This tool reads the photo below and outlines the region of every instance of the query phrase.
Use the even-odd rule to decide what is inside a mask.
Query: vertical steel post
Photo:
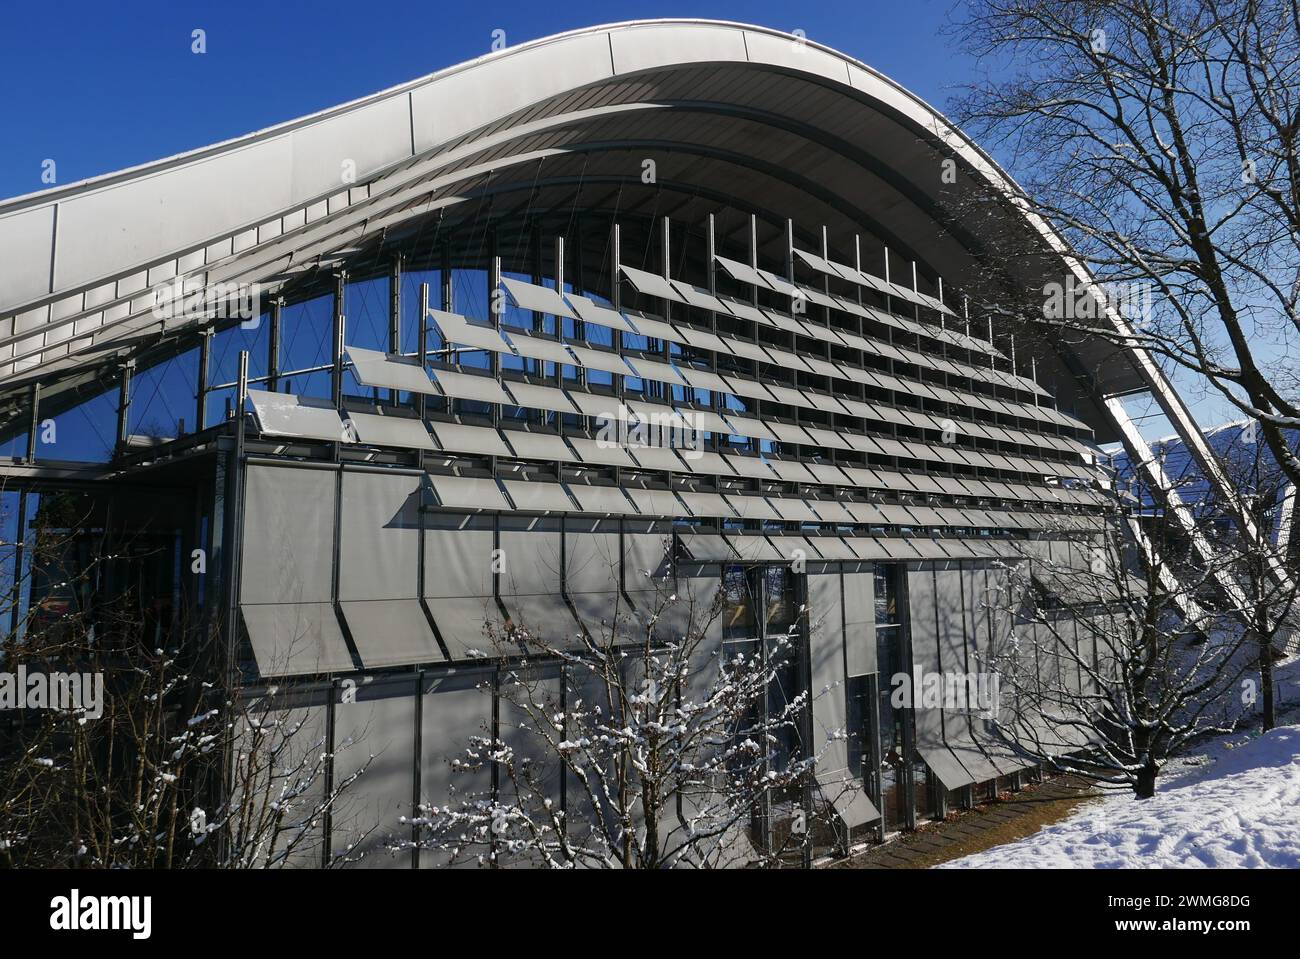
[[[343,346],[345,339],[345,321],[346,271],[340,271],[335,274],[335,285],[333,303],[332,371],[331,378],[332,402],[336,409],[342,409],[343,381]]]
[[[210,376],[211,352],[212,338],[215,331],[210,327],[200,331],[200,344],[196,391],[196,431],[201,431],[206,428],[206,422],[208,406],[208,384]]]
[[[393,354],[401,354],[401,291],[403,272],[403,254],[397,253],[394,257],[391,265],[390,280],[388,353]],[[389,401],[394,407],[399,403],[400,391],[394,388],[389,391]]]

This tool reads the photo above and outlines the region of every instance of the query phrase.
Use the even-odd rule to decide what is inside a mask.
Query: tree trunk
[[[1139,770],[1134,787],[1135,799],[1148,799],[1154,796],[1158,771],[1158,767],[1153,759],[1148,757],[1144,766]]]
[[[1273,670],[1273,661],[1271,643],[1267,637],[1261,635],[1259,645],[1259,666],[1261,678],[1262,729],[1266,732],[1275,727],[1277,721]]]

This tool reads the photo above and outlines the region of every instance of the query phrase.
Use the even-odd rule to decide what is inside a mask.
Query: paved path
[[[926,868],[1030,835],[1044,826],[1064,818],[1080,803],[1096,795],[1086,782],[1069,777],[1058,777],[1047,782],[1028,786],[1015,793],[1005,794],[996,801],[983,803],[971,810],[954,813],[944,822],[926,822],[914,833],[905,833],[883,844],[872,847],[844,861],[831,864],[827,868]]]

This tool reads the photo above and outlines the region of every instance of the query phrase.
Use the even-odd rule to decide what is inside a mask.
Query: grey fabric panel
[[[488,673],[455,673],[427,677],[424,681],[423,696],[420,783],[421,803],[458,810],[462,803],[491,799],[491,774],[488,768],[458,771],[452,769],[452,762],[465,759],[473,739],[491,736],[492,700],[490,691],[476,687],[489,681]],[[447,853],[429,850],[420,850],[420,868],[438,867],[448,865]]]
[[[853,777],[846,768],[837,773],[823,773],[819,771],[816,777],[822,793],[830,802],[847,827],[851,829],[880,819],[881,815],[869,798],[860,779]]]
[[[763,535],[738,535],[726,535],[726,539],[742,560],[749,562],[766,561],[779,561],[784,558],[778,550]]]
[[[500,559],[499,590],[501,596],[526,595],[559,595],[561,582],[562,552],[560,528],[556,520],[538,520],[525,528],[506,529],[504,521],[499,536]]]
[[[444,658],[418,599],[341,602],[340,607],[364,667],[370,669],[421,663],[442,662]]]
[[[625,532],[623,539],[624,561],[624,589],[630,592],[652,590],[672,573],[671,556],[671,535],[658,533]]]
[[[539,784],[538,793],[547,797],[559,808],[561,797],[560,783],[564,770],[554,745],[563,739],[561,732],[550,719],[561,712],[561,686],[557,669],[540,675],[530,671],[517,670],[502,678],[498,701],[500,739],[514,754],[513,765],[521,782]],[[510,868],[542,868],[547,864],[529,843],[522,852],[512,851],[507,844],[509,840],[529,837],[525,827],[519,826],[506,833],[498,854],[498,865]],[[508,771],[502,770],[499,789],[502,797],[511,797],[514,789]]]
[[[574,313],[558,292],[550,288],[536,285],[507,277],[502,277],[501,281],[515,303],[519,308],[547,314],[576,318]]]
[[[502,596],[502,602],[514,627],[524,629],[535,641],[556,649],[573,649],[583,646],[579,623],[558,590],[552,595],[527,594]],[[530,651],[536,651],[536,647],[530,647]]]
[[[847,676],[869,675],[878,671],[875,627],[874,572],[845,572],[843,580],[843,596],[845,613]]]
[[[513,405],[512,398],[506,393],[497,380],[487,376],[468,374],[439,369],[432,372],[437,384],[448,397],[466,399],[480,402]],[[500,346],[500,352],[509,352],[503,340]]]
[[[909,623],[912,649],[912,672],[915,698],[915,676],[940,672],[938,637],[938,623],[935,606],[935,584],[933,571],[928,570],[908,571],[907,584]],[[917,749],[947,790],[974,783],[975,778],[955,756],[945,742],[941,710],[913,702]]]
[[[516,381],[506,381],[504,385],[508,387],[515,406],[560,412],[568,414],[577,413],[577,408],[565,392],[556,388],[523,383]],[[509,437],[521,431],[502,431]],[[573,459],[572,454],[566,453],[562,458]]]
[[[518,430],[502,430],[501,433],[518,457],[527,459],[576,461],[577,457],[568,447],[561,436],[539,432],[535,433]]]
[[[705,700],[719,673],[718,657],[722,655],[723,616],[713,605],[721,585],[721,577],[713,575],[685,580],[684,589],[688,602],[693,604],[695,608],[693,630],[702,637],[688,664],[689,674],[686,678],[682,694],[684,700],[699,702]]]
[[[494,535],[491,520],[477,517],[459,517],[449,514],[428,516],[425,534],[425,579],[423,595],[427,597],[491,597],[493,593],[492,557],[494,546]]]
[[[565,589],[568,594],[587,592],[617,592],[620,580],[620,536],[617,529],[608,529],[602,524],[569,520],[565,530]]]
[[[335,707],[335,765],[334,780],[336,784],[364,768],[359,777],[345,790],[331,815],[331,846],[334,856],[362,857],[352,867],[369,868],[410,868],[411,858],[409,849],[393,853],[384,847],[394,840],[410,840],[411,827],[400,822],[401,816],[411,817],[415,770],[416,683],[414,677],[408,676],[357,685],[353,702],[338,701]]]
[[[848,746],[845,738],[847,717],[843,611],[839,573],[809,574],[807,578],[811,659],[811,687],[814,736],[811,748],[822,756],[817,765],[818,777],[841,772],[848,767]]]
[[[446,508],[472,510],[511,510],[495,480],[485,478],[437,475],[429,475],[429,481],[436,494],[440,506]]]
[[[574,504],[570,501],[562,484],[556,483],[506,479],[502,481],[508,495],[518,510],[533,512],[566,512],[575,510]]]
[[[408,449],[432,450],[437,449],[422,421],[416,418],[391,415],[378,415],[349,411],[348,422],[352,428],[356,441],[367,445],[386,446]]]
[[[343,442],[350,442],[350,436],[332,403],[320,399],[248,389],[248,401],[252,406],[261,432],[270,435],[301,439]]]
[[[996,688],[992,685],[996,677],[990,650],[991,611],[987,588],[986,569],[966,566],[961,571],[963,597],[966,614],[966,655],[968,671],[984,682],[979,688],[990,698],[987,703],[977,700],[972,703],[968,721],[971,738],[1001,775],[1012,772],[1022,766],[1009,748],[996,737],[989,727],[989,722],[998,706],[1001,694],[1000,682]]]
[[[419,558],[419,513],[421,476],[396,473],[378,473],[344,470],[342,480],[339,563],[339,597],[341,601],[415,598],[418,594]]]
[[[440,448],[447,451],[486,456],[494,455],[508,457],[512,455],[498,431],[488,427],[442,422],[436,422],[431,424]]]
[[[281,604],[242,605],[241,611],[260,674],[265,677],[352,671],[354,663],[339,625],[332,603],[285,603]]]
[[[580,622],[594,641],[604,643],[631,632],[630,624],[635,621],[635,610],[623,596],[621,592],[589,592],[570,593],[570,599]]]
[[[499,629],[503,617],[496,603],[491,597],[440,598],[426,597],[425,602],[432,616],[438,632],[453,661],[475,660],[496,653],[493,640],[487,631],[486,624],[492,624]]]
[[[299,800],[288,809],[275,836],[273,861],[268,862],[266,849],[253,860],[259,868],[281,866],[319,868],[322,862],[324,833],[320,810],[325,796],[326,762],[323,758],[328,754],[329,697],[332,692],[330,685],[293,683],[293,687],[273,695],[249,694],[242,704],[235,735],[237,753],[232,780],[232,808],[243,808],[246,800],[251,807],[248,821],[255,822],[273,813],[266,806],[279,799],[283,787],[298,784]],[[272,751],[280,752],[271,771],[267,759]],[[257,716],[261,728],[256,732],[247,719]]]
[[[569,483],[568,488],[573,497],[579,502],[581,512],[614,515],[636,515],[636,509],[621,490],[616,487],[590,486],[577,483]]]
[[[335,507],[337,474],[329,470],[249,465],[246,472],[246,485],[240,596],[243,603],[305,603],[328,602],[332,599]]]
[[[364,386],[394,389],[422,394],[433,395],[437,392],[428,376],[421,368],[418,362],[407,358],[359,348],[349,345],[346,349],[357,382]]]
[[[736,554],[723,536],[715,534],[683,534],[680,538],[691,559],[698,561],[729,562],[737,559]]]

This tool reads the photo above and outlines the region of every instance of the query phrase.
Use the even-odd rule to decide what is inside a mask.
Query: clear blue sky
[[[384,0],[380,2],[277,0],[131,0],[61,3],[11,2],[0,18],[0,199],[42,190],[42,163],[52,158],[61,185],[227,139],[360,97],[488,52],[494,30],[503,30],[510,45],[572,28],[631,19],[675,16],[737,20],[803,33],[872,65],[943,110],[953,89],[972,74],[974,65],[939,34],[957,0],[909,0],[905,2],[745,2],[641,3],[570,0],[565,3]],[[1188,397],[1203,425],[1220,422],[1226,414]],[[207,53],[190,52],[194,29],[206,31]],[[1144,431],[1157,436],[1168,428],[1154,421]]]

